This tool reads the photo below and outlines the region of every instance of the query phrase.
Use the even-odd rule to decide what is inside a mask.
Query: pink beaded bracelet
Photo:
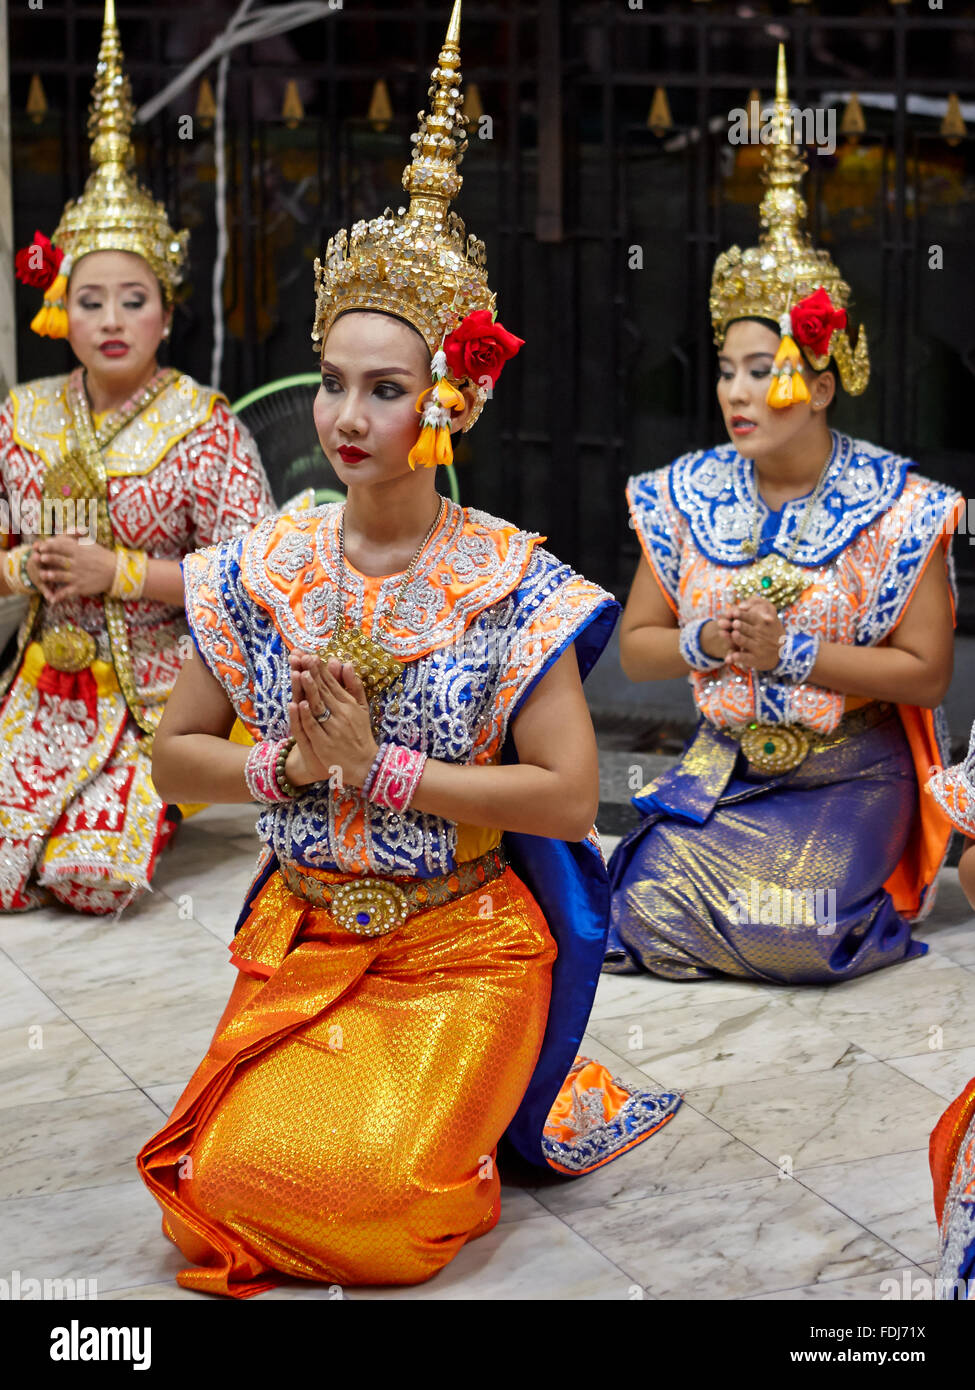
[[[283,749],[293,743],[293,739],[283,738],[278,740],[264,740],[254,745],[245,763],[245,781],[253,800],[270,804],[288,801],[293,798],[284,792],[277,777],[278,758]]]
[[[395,812],[404,812],[411,802],[423,772],[427,756],[425,752],[413,750],[394,743],[384,745],[385,749],[367,795],[372,802]]]

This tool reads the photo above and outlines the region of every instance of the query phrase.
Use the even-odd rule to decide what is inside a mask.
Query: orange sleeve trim
[[[634,523],[633,528],[637,535],[643,557],[647,562],[649,569],[659,588],[663,597],[675,616],[679,618],[679,607],[663,582],[652,552],[638,523],[633,503],[628,488],[627,493],[628,508]]]
[[[906,614],[921,581],[934,556],[940,548],[942,556],[945,560],[947,573],[947,554],[953,532],[945,532],[936,537],[925,561],[918,574],[895,622],[888,631],[887,635],[895,631]],[[952,627],[957,625],[957,617],[955,599],[949,583],[949,600],[951,605]]]
[[[911,752],[919,787],[918,813],[907,845],[897,866],[884,885],[891,896],[895,909],[909,920],[918,916],[924,899],[944,861],[953,827],[949,818],[933,796],[924,793],[933,767],[940,767],[941,758],[934,727],[934,711],[907,705],[897,705],[898,711]]]

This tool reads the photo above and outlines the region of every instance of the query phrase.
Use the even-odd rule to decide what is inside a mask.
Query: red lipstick
[[[349,463],[353,463],[370,456],[367,452],[355,446],[342,446],[337,451],[344,462]]]

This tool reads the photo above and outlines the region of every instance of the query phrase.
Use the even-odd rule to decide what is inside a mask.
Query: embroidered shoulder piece
[[[725,566],[744,566],[754,561],[741,547],[768,518],[769,510],[755,489],[753,465],[729,444],[680,458],[670,467],[670,489],[673,505],[689,524],[696,547],[712,562]],[[792,559],[797,565],[818,567],[835,558],[867,527],[891,507],[903,490],[911,461],[870,444],[833,431],[833,453],[817,504],[805,527],[803,539]],[[803,521],[808,498],[797,498],[784,504],[772,550],[786,557]]]
[[[630,477],[626,492],[632,525],[636,531],[644,555],[674,612],[678,611],[681,554],[686,522],[673,503],[669,483],[670,470],[702,457],[702,451],[683,456],[670,466]]]
[[[935,1286],[937,1299],[945,1301],[975,1301],[975,1188],[975,1117],[974,1115],[959,1145],[955,1165],[940,1222],[940,1247]]]
[[[272,687],[259,680],[253,654],[269,648],[275,635],[264,613],[254,611],[241,584],[240,553],[245,537],[238,537],[187,555],[182,562],[186,616],[195,643],[212,674],[217,678],[246,728],[257,739],[281,736],[287,731],[287,707],[275,711],[276,719],[261,706]],[[280,732],[270,732],[276,725]]]
[[[967,755],[963,761],[943,769],[932,777],[925,785],[925,792],[932,796],[948,817],[954,827],[967,837],[975,839],[975,727],[973,727]]]
[[[402,575],[388,576],[381,585],[374,612],[374,624],[382,623],[382,644],[400,660],[411,661],[454,640],[476,616],[514,590],[528,567],[534,547],[543,537],[519,529],[492,516],[448,501],[443,521],[426,548],[410,583],[397,603]],[[317,648],[329,637],[338,616],[338,583],[340,576],[338,540],[342,503],[333,503],[312,510],[264,520],[245,540],[242,556],[243,585],[253,600],[273,619],[289,647]],[[345,602],[352,598],[352,612],[346,611],[347,619],[355,625],[362,621],[364,586],[360,577],[348,567],[343,577]],[[395,605],[394,621],[388,620]]]
[[[873,577],[860,609],[856,638],[858,645],[872,645],[890,633],[900,621],[935,546],[944,546],[953,606],[958,605],[953,558],[949,540],[964,504],[959,492],[912,472],[901,495],[884,517],[857,539],[857,549],[864,552],[859,566],[862,572]]]
[[[479,679],[491,702],[485,705],[475,743],[476,761],[494,760],[499,755],[509,727],[530,692],[568,647],[575,643],[581,678],[585,679],[601,653],[617,620],[620,606],[610,593],[578,574],[539,545],[517,589],[501,603],[480,615],[469,630],[471,651],[482,649],[491,655]]]
[[[110,477],[141,476],[151,471],[175,444],[209,418],[216,401],[226,399],[221,393],[200,384],[183,373],[119,432],[105,450],[106,473]],[[63,375],[31,381],[12,389],[14,441],[39,456],[50,469],[78,446],[64,392],[70,377]]]

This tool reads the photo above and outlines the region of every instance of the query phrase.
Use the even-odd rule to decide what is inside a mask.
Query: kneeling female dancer
[[[247,1297],[288,1275],[341,1284],[399,1284],[426,1280],[500,1216],[495,1148],[505,1132],[524,1156],[568,1174],[586,1173],[641,1141],[672,1117],[680,1098],[668,1092],[628,1093],[596,1064],[574,1057],[594,995],[605,939],[609,887],[591,828],[597,805],[596,745],[580,681],[604,645],[616,617],[613,599],[538,547],[540,537],[437,496],[433,464],[451,460],[450,431],[472,425],[503,362],[521,343],[494,322],[482,247],[446,209],[460,186],[459,2],[433,76],[432,103],[404,178],[411,205],[333,237],[319,274],[315,337],[322,353],[322,387],[314,411],[322,447],[348,488],[347,502],[264,522],[242,541],[212,548],[186,561],[189,619],[202,656],[183,671],[157,738],[153,773],[166,796],[266,804],[257,826],[266,846],[232,949],[239,976],[208,1053],[164,1127],[141,1151],[140,1171],[164,1210],[164,1230],[196,1267],[179,1274],[184,1287]],[[225,742],[236,713],[259,741],[251,753]]]
[[[951,833],[943,813],[917,789],[943,759],[945,742],[934,715],[951,678],[953,610],[948,550],[959,494],[919,476],[910,460],[828,428],[826,414],[839,378],[853,395],[865,389],[869,370],[863,330],[853,351],[845,326],[850,291],[826,251],[815,250],[802,226],[804,154],[793,145],[784,58],[780,48],[774,140],[767,148],[760,245],[721,254],[715,266],[709,303],[719,352],[718,398],[732,443],[683,456],[667,467],[631,479],[627,496],[644,553],[622,620],[621,652],[625,671],[635,681],[689,674],[701,724],[679,764],[633,798],[646,819],[617,847],[610,869],[614,905],[606,970],[688,980],[724,975],[791,983],[829,983],[857,976],[920,953],[910,927],[925,909]]]

